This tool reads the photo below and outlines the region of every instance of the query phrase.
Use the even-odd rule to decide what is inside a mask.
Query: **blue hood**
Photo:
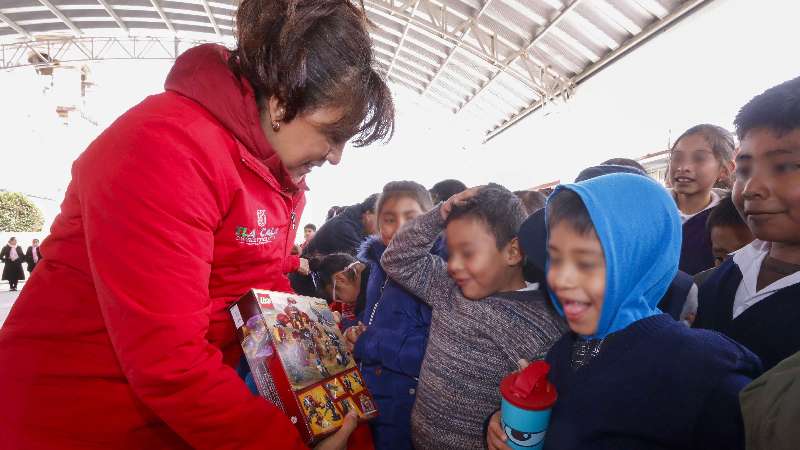
[[[602,176],[575,184],[560,185],[548,199],[548,203],[561,191],[568,189],[579,195],[588,211],[603,249],[606,266],[606,284],[603,307],[596,334],[587,338],[603,338],[641,319],[662,313],[656,306],[666,292],[677,272],[680,255],[682,234],[681,223],[674,201],[666,190],[652,179],[638,175],[617,173]],[[555,295],[550,295],[556,308],[563,317],[563,310]]]

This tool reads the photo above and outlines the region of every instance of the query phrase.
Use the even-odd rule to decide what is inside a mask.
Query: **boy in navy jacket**
[[[720,331],[747,347],[759,356],[767,370],[800,350],[800,231],[800,78],[796,78],[769,89],[754,98],[740,110],[735,121],[741,145],[736,159],[737,167],[732,199],[737,209],[756,238],[754,242],[738,251],[717,269],[700,289],[698,312],[694,326]]]
[[[677,272],[681,243],[681,224],[671,196],[655,181],[638,175],[615,174],[557,188],[547,205],[548,244],[548,282],[556,308],[565,317],[572,332],[563,337],[549,350],[546,359],[551,365],[550,379],[558,393],[544,443],[545,450],[626,449],[648,450],[681,449],[727,450],[745,448],[738,394],[761,370],[758,358],[742,346],[718,333],[690,329],[658,310],[657,305]],[[490,449],[507,448],[497,412],[491,419],[487,441]]]

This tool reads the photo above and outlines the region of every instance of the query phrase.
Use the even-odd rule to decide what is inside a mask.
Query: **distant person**
[[[467,187],[463,182],[453,179],[447,179],[437,183],[429,190],[434,204],[448,200],[449,198],[458,193],[465,191]]]
[[[537,191],[526,190],[514,191],[514,193],[522,202],[528,215],[532,214],[540,209],[544,208],[547,197],[543,194]]]
[[[304,257],[317,256],[322,256],[341,252],[355,255],[360,244],[367,237],[376,233],[376,223],[375,206],[378,194],[373,194],[359,204],[347,207],[341,212],[321,226],[315,234],[313,239],[306,245],[302,254]]]
[[[31,273],[42,258],[42,256],[39,245],[39,239],[33,239],[32,244],[27,250],[25,257],[25,259],[28,265],[28,272]]]
[[[17,245],[17,241],[15,237],[10,237],[8,244],[4,246],[0,252],[0,262],[4,263],[2,275],[2,280],[9,281],[10,291],[17,291],[18,281],[25,280],[24,269],[23,271],[22,262],[25,261],[25,256],[21,248]]]
[[[314,236],[317,230],[317,226],[312,223],[304,225],[304,241],[299,247],[299,254],[303,252],[305,248]]]
[[[706,221],[711,210],[726,195],[726,191],[714,188],[718,183],[731,177],[734,166],[733,157],[735,146],[733,135],[725,129],[716,125],[700,124],[690,128],[677,139],[670,152],[669,171],[668,177],[671,183],[673,197],[677,205],[682,223],[683,237],[679,270],[694,275],[715,265],[710,235],[706,227]]]

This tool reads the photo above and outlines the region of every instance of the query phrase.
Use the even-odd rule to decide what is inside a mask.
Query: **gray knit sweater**
[[[430,249],[445,225],[438,207],[408,224],[397,233],[382,257],[382,265],[389,276],[432,307],[433,311],[428,344],[420,375],[416,400],[412,414],[412,436],[414,445],[418,450],[475,449],[484,448],[483,422],[500,404],[499,385],[504,376],[517,369],[518,360],[542,359],[550,347],[567,329],[565,322],[538,290],[499,293],[477,301],[466,299],[447,273],[446,262],[430,254]]]

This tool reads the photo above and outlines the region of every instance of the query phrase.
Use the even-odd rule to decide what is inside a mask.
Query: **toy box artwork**
[[[344,339],[325,301],[321,299],[277,292],[252,289],[229,308],[238,336],[260,394],[283,410],[300,431],[308,443],[314,443],[334,432],[342,425],[344,416],[351,410],[355,410],[362,421],[376,417],[378,412],[351,355],[345,348]]]

